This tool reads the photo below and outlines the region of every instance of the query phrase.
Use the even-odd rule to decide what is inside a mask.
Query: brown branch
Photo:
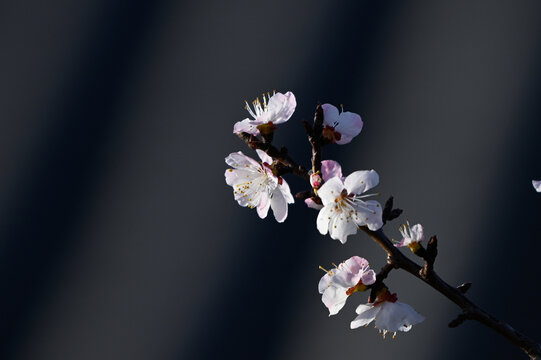
[[[392,259],[388,256],[387,262],[385,266],[383,266],[379,273],[376,275],[376,279],[375,283],[369,286],[371,290],[368,300],[369,303],[373,303],[376,299],[379,291],[385,286],[384,281],[392,270],[396,268],[396,267]]]
[[[396,267],[404,270],[423,281],[457,305],[462,309],[462,313],[448,325],[454,327],[459,325],[466,320],[472,319],[477,321],[492,329],[502,335],[512,343],[520,348],[532,359],[541,359],[541,346],[523,334],[515,330],[508,324],[495,318],[470,301],[464,294],[461,287],[457,288],[451,286],[444,281],[433,271],[427,271],[422,267],[415,263],[398,250],[384,233],[382,229],[373,232],[366,227],[359,227],[387,252],[389,261]]]
[[[453,320],[449,323],[449,327],[456,327],[468,320],[475,320],[494,330],[522,350],[532,359],[541,359],[541,346],[523,334],[515,330],[508,324],[495,318],[470,301],[465,294],[472,284],[466,283],[454,288],[441,279],[434,270],[434,264],[437,253],[437,240],[435,236],[431,238],[426,248],[419,246],[414,253],[425,260],[424,267],[418,265],[398,250],[381,229],[372,232],[365,226],[359,228],[367,234],[387,252],[387,263],[376,277],[376,282],[370,286],[371,290],[370,299],[375,299],[378,290],[385,286],[383,280],[387,277],[391,270],[400,268],[420,279],[461,308],[462,312]],[[287,153],[287,149],[283,148],[279,150],[271,144],[272,137],[268,135],[264,137],[263,141],[247,133],[238,133],[238,137],[248,144],[253,149],[259,149],[264,151],[275,160],[274,168],[279,174],[289,172],[296,174],[310,183],[310,177],[308,171],[303,167],[297,164]],[[312,146],[312,169],[314,173],[321,170],[321,148],[324,143],[322,137],[323,111],[321,105],[317,105],[313,128],[307,121],[303,122],[310,142]],[[393,201],[392,196],[386,203],[382,218],[384,223],[398,217],[403,210],[393,208]],[[304,199],[310,196],[313,191],[306,191],[297,194],[297,198]]]
[[[256,137],[244,132],[236,134],[240,139],[247,143],[248,146],[253,149],[258,149],[266,152],[268,155],[281,164],[287,169],[287,171],[295,174],[308,181],[309,181],[309,177],[308,172],[303,166],[297,164],[287,153],[287,149],[283,148],[279,150],[274,146],[267,142],[263,142]]]
[[[314,174],[321,170],[322,155],[321,150],[321,143],[323,127],[323,110],[321,104],[318,104],[315,111],[314,120],[314,124],[313,129],[307,122],[303,122],[308,135],[308,139],[312,146],[312,170]]]

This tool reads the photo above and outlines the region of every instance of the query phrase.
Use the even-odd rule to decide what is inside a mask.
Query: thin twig
[[[468,299],[460,289],[451,286],[444,281],[433,271],[427,274],[424,269],[405,256],[401,251],[396,248],[384,233],[382,229],[373,232],[366,227],[359,227],[385,250],[395,266],[404,270],[423,281],[446,297],[460,307],[464,313],[449,325],[456,326],[468,319],[472,319],[481,323],[497,332],[506,338],[512,343],[520,348],[532,359],[541,359],[541,346],[536,342],[514,329],[509,324],[497,319],[483,310]]]

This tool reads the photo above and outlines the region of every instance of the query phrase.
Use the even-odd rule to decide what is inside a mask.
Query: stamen
[[[252,110],[247,101],[245,101],[246,105],[246,109],[253,118],[256,119],[257,117],[256,115]],[[255,103],[254,106],[255,108]]]

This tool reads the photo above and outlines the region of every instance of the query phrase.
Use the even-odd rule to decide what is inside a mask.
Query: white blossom
[[[348,236],[356,233],[359,226],[365,226],[374,231],[379,229],[383,225],[382,218],[382,210],[380,205],[377,201],[371,200],[362,200],[365,198],[376,194],[362,194],[375,186],[379,183],[379,176],[374,170],[366,171],[355,171],[343,180],[337,176],[330,179],[322,185],[318,191],[318,195],[323,203],[323,207],[319,212],[317,219],[317,227],[321,234],[325,235],[328,231],[332,239],[336,239],[345,244]]]
[[[396,247],[412,246],[416,243],[418,243],[424,240],[424,230],[421,224],[417,224],[411,227],[410,228],[409,220],[406,223],[400,226],[399,230],[403,237],[401,241],[395,244]]]
[[[272,97],[269,92],[266,97],[263,93],[263,103],[257,98],[252,102],[253,110],[246,101],[246,109],[253,119],[247,118],[235,124],[233,132],[236,133],[245,132],[254,135],[258,135],[262,126],[268,127],[272,129],[275,125],[283,123],[289,120],[293,113],[296,107],[296,100],[294,94],[288,91],[286,94],[278,93],[273,93]]]
[[[375,282],[376,278],[375,272],[370,269],[368,261],[362,257],[354,256],[328,271],[321,279],[318,286],[319,291],[322,295],[322,301],[329,310],[329,316],[336,314],[344,306],[347,299],[353,292],[365,290],[367,285],[371,285]]]
[[[373,304],[360,304],[356,310],[358,315],[350,324],[351,330],[359,327],[368,325],[370,322],[375,321],[375,327],[385,336],[388,332],[393,333],[393,338],[397,331],[407,332],[411,329],[413,325],[417,324],[423,321],[424,317],[415,311],[412,307],[407,304],[396,301],[396,295],[392,294],[390,300],[377,301]]]
[[[359,134],[362,129],[363,125],[361,118],[358,114],[350,112],[343,112],[339,113],[338,109],[334,106],[330,104],[323,104],[322,106],[324,115],[323,126],[324,126],[322,135],[328,140],[339,145],[350,143],[353,138]]]
[[[286,219],[288,212],[287,204],[295,202],[287,183],[283,178],[275,176],[270,168],[273,159],[264,152],[260,150],[256,150],[258,155],[262,161],[262,164],[240,152],[232,153],[224,159],[228,165],[232,167],[225,172],[226,183],[233,187],[235,200],[243,207],[257,208],[257,212],[260,218],[266,218],[269,208],[272,208],[275,217],[278,222],[282,222]]]

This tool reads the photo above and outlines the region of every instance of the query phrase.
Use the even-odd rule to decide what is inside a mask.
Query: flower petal
[[[328,272],[320,279],[320,280],[318,284],[318,289],[320,294],[323,294],[326,289],[330,286],[333,276],[333,272],[332,270]]]
[[[356,171],[350,174],[344,181],[344,185],[348,192],[349,193],[357,194],[361,194],[374,187],[379,184],[379,176],[375,170],[362,170],[360,171]]]
[[[532,180],[532,184],[535,189],[537,192],[541,192],[541,179],[540,181]]]
[[[358,114],[350,112],[342,112],[339,116],[337,125],[334,130],[341,134],[341,139],[335,142],[340,145],[349,143],[352,139],[352,138],[356,136],[361,132],[363,125],[361,118]]]
[[[316,222],[318,231],[323,235],[327,234],[330,221],[331,221],[330,216],[332,214],[331,212],[333,205],[327,205],[329,206],[325,206],[319,211],[318,216]]]
[[[382,210],[380,204],[376,201],[370,200],[365,202],[361,202],[354,207],[357,212],[357,214],[352,217],[355,222],[358,226],[367,226],[370,230],[375,231],[379,229],[383,226],[382,215]]]
[[[424,238],[424,230],[421,224],[417,224],[413,226],[412,226],[410,230],[411,230],[412,238],[413,241],[418,242],[422,241]]]
[[[329,316],[337,314],[341,310],[345,304],[348,297],[346,293],[346,289],[341,287],[329,286],[323,293],[322,297],[322,301],[329,310]]]
[[[401,241],[394,243],[394,246],[397,247],[401,247],[408,246],[411,242],[409,238],[404,237],[404,238],[401,239]]]
[[[259,157],[260,158],[262,163],[272,164],[273,162],[273,158],[266,154],[263,150],[257,149],[256,148],[256,152]]]
[[[282,192],[277,188],[272,194],[270,201],[270,205],[273,211],[276,220],[280,223],[284,222],[287,217],[288,213],[288,208],[286,200]]]
[[[259,125],[259,122],[256,122],[249,119],[245,119],[243,120],[238,122],[234,124],[233,134],[234,133],[239,133],[244,132],[248,133],[252,135],[257,135],[259,134],[259,130],[257,129],[257,125]]]
[[[324,183],[318,191],[318,195],[322,201],[323,205],[334,204],[335,200],[341,193],[344,188],[344,184],[343,184],[341,179],[337,177],[333,177]]]
[[[350,217],[343,213],[336,213],[333,215],[331,215],[331,221],[329,225],[329,233],[332,239],[337,239],[343,244],[347,242],[347,237],[350,235],[356,234],[357,230],[357,226],[355,222]]]
[[[372,285],[376,280],[376,276],[375,272],[371,269],[370,270],[364,273],[363,274],[361,278],[362,283],[365,285]]]
[[[334,127],[339,117],[339,112],[337,108],[331,104],[323,104],[322,106],[324,118],[323,120],[323,124],[326,125]]]
[[[365,259],[358,256],[353,256],[339,265],[340,270],[333,278],[333,282],[340,286],[348,288],[356,285],[359,281],[363,272],[368,266],[368,261]]]
[[[423,321],[424,317],[416,312],[412,307],[407,304],[398,302],[385,302],[377,306],[382,307],[376,318],[375,324],[378,329],[382,330],[386,330],[390,332],[403,331],[409,331],[412,325],[414,325]]]
[[[226,164],[234,168],[249,167],[255,168],[256,169],[260,168],[260,164],[255,160],[245,155],[240,151],[238,152],[232,153],[228,156],[225,159]]]
[[[333,177],[335,177],[342,178],[342,174],[341,167],[339,163],[333,160],[325,160],[321,162],[321,171],[322,177],[324,181],[327,181]]]
[[[353,329],[366,325],[373,321],[379,313],[380,309],[379,307],[376,307],[371,304],[362,304],[357,307],[356,312],[358,315],[350,324],[350,328]]]
[[[227,169],[225,172],[226,183],[231,186],[250,181],[262,175],[250,168],[244,169],[240,168],[238,169]]]
[[[312,198],[308,198],[304,200],[305,204],[310,208],[314,209],[319,210],[323,208],[323,205],[317,204]]]
[[[262,195],[258,206],[257,205],[257,210],[258,216],[262,219],[266,218],[269,209],[271,204],[271,202],[268,195],[265,193],[266,194]]]
[[[271,121],[275,124],[285,123],[292,115],[296,107],[296,100],[294,94],[289,91],[285,94],[279,93],[274,94],[269,100],[267,111],[271,114],[267,121]]]
[[[294,203],[294,199],[292,194],[291,193],[288,183],[284,180],[286,179],[281,178],[281,184],[278,185],[278,188],[281,192],[284,198],[288,204],[292,204]]]

